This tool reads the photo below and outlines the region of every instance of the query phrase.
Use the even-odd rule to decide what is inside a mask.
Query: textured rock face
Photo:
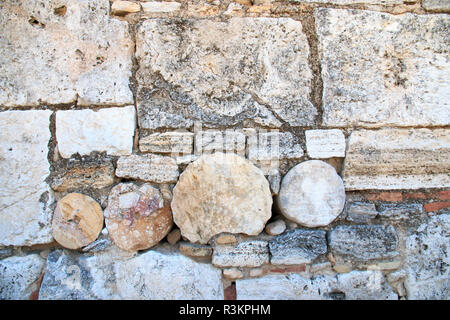
[[[30,296],[38,287],[38,280],[45,266],[45,260],[37,254],[33,254],[21,257],[17,256],[0,260],[0,300],[28,300]]]
[[[78,98],[78,105],[103,104],[113,104],[120,105],[133,103],[133,97],[129,85],[129,78],[131,74],[131,58],[133,47],[126,23],[109,18],[109,2],[105,0],[92,0],[84,1],[70,0],[32,1],[21,0],[17,1],[3,1],[0,5],[0,64],[0,105],[11,106],[33,106],[41,104],[53,104],[72,103]],[[56,14],[55,9],[63,6],[67,7],[64,14]],[[38,74],[40,81],[35,81]]]
[[[213,265],[221,267],[258,267],[269,262],[269,253],[268,244],[266,241],[258,240],[249,240],[233,245],[219,245],[214,247],[212,261]]]
[[[208,152],[212,153],[213,151],[226,152],[230,151],[231,152],[235,151],[242,155],[245,155],[245,151],[246,137],[242,132],[230,130],[223,132],[215,130],[207,130],[196,134],[195,139],[195,148],[196,154],[199,154]]]
[[[281,125],[273,113],[285,121],[296,126],[313,124],[317,111],[309,100],[311,73],[308,62],[309,49],[307,39],[303,32],[301,22],[286,18],[275,19],[267,18],[232,18],[224,22],[204,20],[160,19],[145,20],[137,29],[137,41],[136,54],[140,67],[137,74],[139,89],[137,94],[139,125],[143,128],[169,127],[174,128],[191,126],[194,120],[201,120],[204,124],[215,125],[233,125],[245,119],[251,119],[260,124],[271,126]]]
[[[449,11],[450,9],[450,1],[448,0],[423,0],[422,3],[423,8],[424,8],[427,10],[432,10],[432,11],[436,10]]]
[[[124,250],[131,251],[142,250],[147,249],[155,245],[167,235],[172,227],[172,215],[168,203],[165,203],[160,192],[149,184],[145,184],[139,187],[131,183],[117,185],[112,189],[108,199],[108,205],[104,212],[106,225],[110,236],[116,245]]]
[[[47,147],[50,137],[49,127],[51,111],[6,111],[0,113],[0,181],[3,181],[0,185],[0,245],[8,246],[13,245],[19,246],[51,242],[51,217],[52,213],[48,206],[53,202],[52,193],[45,181],[50,172],[47,156],[48,151]]]
[[[130,178],[145,181],[159,183],[173,183],[177,181],[179,175],[178,168],[175,160],[170,157],[150,154],[148,155],[132,155],[119,158],[117,163],[116,176],[126,178]]]
[[[378,213],[374,204],[370,203],[355,202],[350,204],[349,205],[347,209],[347,220],[358,223],[366,223],[375,218],[378,214]]]
[[[447,129],[382,129],[377,131],[367,130],[354,131],[349,138],[349,145],[347,155],[344,162],[343,177],[346,190],[379,189],[412,189],[440,187],[450,187],[450,178],[448,174],[450,167],[450,142]]]
[[[271,255],[270,263],[277,265],[290,265],[310,263],[321,254],[327,253],[326,232],[321,230],[295,229],[278,236],[269,242],[269,246]]]
[[[324,158],[341,157],[345,157],[345,147],[346,149],[345,137],[341,130],[335,129],[329,130],[305,130],[307,152],[310,157],[319,159]]]
[[[47,300],[100,299],[167,299],[171,300],[186,299],[223,299],[223,286],[221,280],[221,271],[208,264],[198,263],[178,253],[151,250],[135,257],[124,257],[110,252],[91,256],[82,256],[58,250],[53,252],[48,256],[46,271],[41,287],[39,298]]]
[[[58,201],[53,217],[52,224],[52,234],[57,242],[66,248],[71,249],[78,249],[87,245],[96,240],[103,227],[103,212],[99,204],[89,196],[77,193],[70,193]]]
[[[426,222],[419,226],[417,230],[411,232],[406,240],[406,259],[405,263],[407,274],[405,281],[405,286],[407,293],[409,299],[425,299],[446,300],[450,299],[450,279],[449,275],[450,269],[450,214],[443,214],[431,218]]]
[[[450,98],[450,82],[447,77],[450,67],[448,56],[450,19],[445,15],[416,15],[412,14],[394,15],[376,12],[355,10],[318,9],[315,11],[316,27],[319,38],[319,49],[321,56],[323,87],[323,120],[325,125],[336,126],[362,126],[379,127],[385,125],[409,126],[418,125],[447,125],[450,117],[448,102]]]
[[[258,135],[250,135],[248,139],[248,146],[249,150],[248,155],[249,160],[254,161],[266,161],[284,159],[294,159],[301,158],[304,154],[303,150],[300,144],[296,143],[293,135],[289,132],[258,132]]]
[[[209,155],[204,155],[187,167],[180,177],[178,182],[173,191],[172,209],[175,224],[180,228],[182,235],[192,242],[206,243],[213,236],[222,232],[241,233],[252,235],[258,235],[263,229],[265,224],[271,215],[272,199],[268,183],[261,171],[245,159],[233,154],[216,153]]]
[[[328,233],[328,243],[332,253],[336,255],[349,256],[357,260],[365,260],[394,257],[398,255],[397,249],[398,247],[398,236],[394,226],[372,225],[356,225],[346,226],[342,225],[334,228]]]
[[[124,155],[131,154],[133,146],[133,139],[135,127],[135,110],[133,106],[126,106],[128,107],[102,109],[98,111],[87,110],[76,110],[58,111],[56,114],[56,136],[58,144],[58,150],[62,157],[68,158],[73,154],[78,153],[81,155],[86,155],[94,151],[105,151],[111,155]]]
[[[187,132],[167,132],[163,133],[154,133],[141,138],[139,141],[139,148],[141,152],[171,153],[181,153],[181,154],[193,152],[193,133]]]
[[[316,160],[311,160],[300,163],[289,171],[283,179],[278,200],[282,214],[291,220],[304,226],[311,227],[324,226],[330,223],[342,212],[345,202],[345,192],[343,183],[333,167],[322,161]]]
[[[335,276],[319,276],[309,279],[296,274],[284,275],[269,275],[259,278],[254,279],[236,280],[237,300],[333,300],[338,299],[359,300],[396,300],[398,297],[384,279],[381,272],[377,271],[354,271],[349,273]]]

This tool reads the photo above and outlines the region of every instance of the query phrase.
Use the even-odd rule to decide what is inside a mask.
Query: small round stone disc
[[[345,188],[342,180],[331,165],[319,160],[309,160],[301,163],[292,168],[283,178],[278,199],[279,208],[284,216],[297,223],[307,227],[314,227],[325,226],[332,222],[343,210],[345,203]]]
[[[95,200],[88,196],[78,193],[70,193],[58,201],[54,214],[52,224],[52,235],[57,242],[66,248],[71,249],[78,249],[87,245],[97,239],[103,227],[103,212],[101,207]]]

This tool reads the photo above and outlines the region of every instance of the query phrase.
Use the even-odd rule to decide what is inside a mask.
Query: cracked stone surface
[[[246,119],[252,119],[257,123],[271,127],[279,127],[283,121],[295,126],[313,125],[317,111],[309,99],[312,74],[308,62],[309,50],[307,38],[303,32],[301,22],[288,18],[232,18],[226,21],[195,20],[187,19],[153,19],[142,22],[137,28],[136,41],[136,55],[140,67],[137,73],[138,88],[137,99],[139,124],[141,128],[152,129],[163,127],[176,128],[193,126],[193,120],[198,120],[207,125],[234,125]]]
[[[52,241],[51,230],[51,223],[52,211],[49,207],[53,200],[53,193],[45,181],[50,173],[49,163],[47,157],[50,132],[49,128],[51,111],[10,111],[0,112],[0,181],[3,181],[0,185],[0,245],[7,246],[11,245],[20,246],[28,246],[43,243],[48,243]]]
[[[448,15],[439,14],[429,15],[418,15],[409,13],[396,15],[371,11],[323,8],[314,11],[321,57],[323,88],[323,124],[327,126],[355,126],[378,127],[389,125],[404,126],[417,126],[448,125],[450,117],[450,81],[448,76],[450,69],[450,61],[448,57],[450,44],[448,33],[450,26],[450,19]]]
[[[131,74],[133,44],[128,31],[127,23],[109,17],[109,1],[105,0],[64,0],[36,1],[18,0],[16,1],[1,1],[0,6],[0,86],[0,105],[9,106],[36,106],[42,104],[66,104],[78,101],[78,105],[104,104],[111,105],[133,104],[133,96],[129,86],[129,78]],[[66,10],[56,14],[55,9],[66,6]]]

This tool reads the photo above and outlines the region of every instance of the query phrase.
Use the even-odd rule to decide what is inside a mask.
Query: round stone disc
[[[71,249],[78,249],[87,245],[96,240],[103,227],[103,212],[101,207],[95,200],[88,196],[77,193],[70,193],[58,201],[53,217],[52,224],[52,235],[57,242],[66,248]]]
[[[314,227],[325,226],[332,222],[343,210],[345,203],[345,191],[343,181],[332,166],[320,160],[309,160],[301,163],[292,168],[283,178],[278,199],[279,208],[284,216],[297,223],[307,227]]]
[[[181,175],[173,191],[172,210],[175,224],[180,228],[182,235],[190,241],[205,244],[215,235],[223,232],[232,233],[242,233],[250,235],[257,235],[262,231],[267,221],[271,216],[272,198],[268,182],[261,170],[256,167],[249,161],[235,154],[218,153],[204,155],[189,165]]]
[[[138,186],[132,183],[122,183],[114,187],[111,191],[108,200],[108,205],[105,211],[105,221],[109,234],[115,245],[124,250],[129,251],[145,250],[155,245],[165,237],[171,229],[173,224],[172,216],[169,204],[165,202],[159,190],[148,184]]]

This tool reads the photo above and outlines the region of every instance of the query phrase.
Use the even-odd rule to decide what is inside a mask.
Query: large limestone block
[[[281,213],[289,219],[304,226],[311,227],[325,226],[332,222],[343,210],[345,203],[345,195],[344,184],[332,166],[320,160],[309,160],[301,163],[297,165],[288,172],[282,180],[278,201]]]
[[[320,159],[336,157],[345,157],[345,153],[346,145],[345,137],[341,130],[336,129],[324,130],[307,130],[305,131],[307,154],[312,158],[316,158]]]
[[[301,22],[286,18],[232,18],[225,21],[173,19],[153,19],[144,21],[138,26],[136,34],[136,55],[140,67],[137,73],[138,88],[137,99],[139,122],[140,127],[152,129],[163,127],[177,128],[192,126],[194,120],[199,120],[208,125],[234,125],[246,119],[251,119],[260,124],[271,127],[277,127],[281,125],[279,118],[295,126],[313,125],[317,111],[309,99],[311,91],[310,85],[312,74],[308,61],[309,51],[308,41],[302,30]]]
[[[182,235],[192,242],[207,243],[211,237],[222,232],[237,233],[244,233],[250,235],[257,235],[263,230],[266,222],[271,216],[272,199],[269,184],[262,172],[247,160],[234,154],[215,153],[210,155],[204,155],[194,162],[190,164],[180,176],[179,180],[173,191],[172,209],[175,224],[180,228]]]
[[[91,256],[78,254],[60,250],[52,251],[48,257],[45,275],[41,286],[39,298],[46,300],[110,299],[155,300],[178,300],[183,299],[192,300],[223,299],[223,285],[221,279],[221,271],[208,264],[196,262],[180,253],[161,249],[146,252],[136,256],[128,255],[112,250]]]
[[[439,300],[450,300],[450,214],[443,214],[431,218],[423,223],[415,230],[411,231],[406,239],[406,259],[405,263],[406,269],[406,273],[405,286],[408,298],[422,300],[426,299]]]
[[[39,288],[38,280],[45,266],[45,260],[37,254],[32,254],[25,256],[15,256],[0,260],[0,300],[26,300],[30,299],[30,295]]]
[[[16,1],[1,1],[0,6],[0,86],[0,105],[11,106],[34,106],[42,104],[66,104],[78,101],[78,105],[103,104],[120,105],[133,103],[133,96],[128,84],[131,74],[133,46],[127,23],[109,17],[109,0],[89,0],[85,1],[71,0],[30,1],[24,0]]]
[[[133,146],[133,139],[135,128],[135,111],[134,106],[126,106],[128,107],[111,108],[107,108],[96,111],[87,109],[83,110],[74,110],[58,111],[56,114],[56,136],[58,144],[58,150],[62,157],[68,158],[73,154],[78,153],[81,155],[86,155],[94,151],[105,151],[110,155],[126,155],[131,154]]]
[[[52,193],[45,180],[50,173],[49,165],[47,157],[50,134],[49,128],[51,111],[6,111],[0,113],[0,241],[0,245],[7,246],[11,245],[20,246],[27,246],[42,243],[52,242],[51,229],[51,219],[52,213],[49,207],[53,200]]]
[[[95,200],[88,196],[78,193],[70,193],[58,201],[53,217],[52,224],[52,234],[57,242],[66,248],[73,249],[78,249],[87,245],[96,240],[103,228],[103,210]]]
[[[445,129],[383,129],[379,130],[364,130],[354,131],[349,138],[349,145],[346,158],[344,162],[343,175],[344,184],[347,190],[382,189],[408,189],[431,188],[441,188],[450,186],[450,145],[449,130]]]
[[[386,281],[380,271],[355,271],[335,276],[318,276],[311,278],[306,278],[298,274],[280,275],[269,275],[259,278],[239,280],[236,281],[236,291],[238,300],[333,300],[337,299],[354,300],[395,300],[399,298]]]
[[[147,249],[155,245],[167,235],[172,227],[172,215],[170,209],[169,204],[165,203],[160,191],[147,183],[139,187],[131,183],[126,183],[117,185],[112,189],[108,199],[108,205],[104,212],[106,225],[110,236],[116,245],[124,250],[131,251],[142,250]]]
[[[448,31],[450,27],[450,18],[446,15],[418,15],[412,14],[394,15],[370,11],[334,9],[315,9],[316,29],[318,34],[321,59],[323,84],[323,124],[330,126],[355,126],[378,127],[387,125],[406,126],[427,125],[448,125],[450,121],[450,81],[448,76],[450,69]]]
[[[425,10],[436,11],[450,11],[450,0],[423,0],[422,3],[423,8],[427,9]]]

